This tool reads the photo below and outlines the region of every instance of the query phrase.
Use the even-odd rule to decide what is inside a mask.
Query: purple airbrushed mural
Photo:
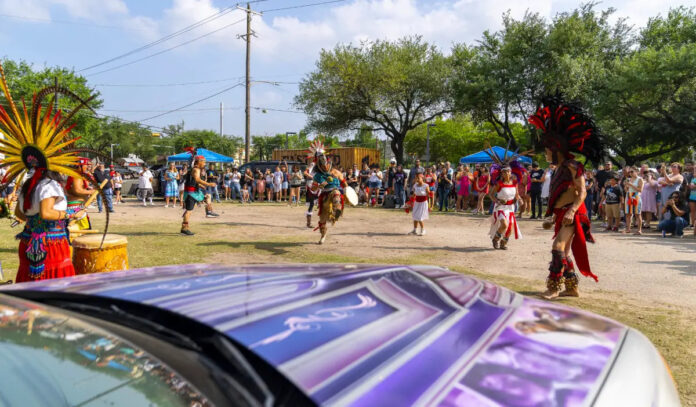
[[[437,405],[444,406],[578,406],[591,404],[628,329],[608,319],[564,306],[526,298],[501,287],[440,268],[409,266],[331,265],[220,266],[216,265],[192,265],[133,270],[12,286],[7,289],[33,289],[83,293],[131,300],[171,310],[202,322],[239,341],[278,368],[319,404],[376,406]]]

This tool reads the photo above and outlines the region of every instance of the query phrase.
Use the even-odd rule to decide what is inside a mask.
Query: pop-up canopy
[[[216,162],[225,163],[230,163],[234,162],[234,159],[212,151],[202,148],[197,148],[197,154],[201,155],[205,158],[207,162],[218,163]],[[187,152],[183,152],[175,155],[169,156],[167,159],[168,162],[184,161],[188,161],[191,159],[191,155]]]
[[[493,163],[492,158],[485,152],[493,153],[502,161],[509,157],[515,155],[515,152],[506,149],[498,146],[493,146],[493,147],[467,156],[460,159],[460,164],[483,163]],[[517,159],[523,163],[530,164],[532,163],[532,158],[521,156]]]

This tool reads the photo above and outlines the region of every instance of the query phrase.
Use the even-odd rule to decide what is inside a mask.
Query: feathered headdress
[[[491,183],[495,185],[499,180],[502,169],[506,167],[510,168],[512,173],[520,182],[528,171],[524,167],[519,160],[520,156],[527,154],[530,151],[521,152],[520,154],[519,150],[514,151],[510,151],[510,142],[501,158],[490,146],[483,150],[491,159],[493,162],[490,169],[490,175]]]
[[[601,135],[593,121],[578,105],[564,101],[559,93],[553,96],[549,95],[542,99],[542,105],[535,114],[529,118],[528,122],[541,131],[539,139],[540,144],[554,152],[560,152],[568,159],[574,158],[572,152],[582,154],[589,160],[596,163],[602,159],[604,149]]]
[[[320,156],[325,154],[325,148],[324,144],[321,140],[317,139],[311,142],[307,152],[307,157],[309,161],[309,159],[316,160]]]
[[[30,195],[45,171],[54,171],[78,178],[83,177],[75,168],[79,162],[78,152],[84,151],[73,147],[78,138],[67,138],[74,125],[69,125],[77,112],[88,105],[94,96],[84,100],[66,88],[58,86],[46,87],[35,93],[29,110],[23,100],[21,114],[11,95],[1,63],[0,66],[0,85],[9,107],[9,112],[0,105],[0,130],[5,137],[0,137],[0,152],[5,154],[5,159],[0,162],[0,168],[7,168],[7,173],[0,183],[1,190],[14,180],[32,170],[31,178],[26,181],[31,183],[24,200],[26,206],[31,203]],[[53,100],[45,110],[41,103],[49,94],[61,93],[79,101],[79,105],[64,116],[61,110],[54,111]]]

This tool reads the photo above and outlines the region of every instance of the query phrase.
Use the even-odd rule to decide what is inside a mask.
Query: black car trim
[[[26,290],[5,291],[3,294],[28,300],[99,319],[146,333],[175,346],[184,348],[205,357],[206,361],[214,370],[218,383],[234,387],[236,391],[232,395],[224,386],[220,386],[232,404],[241,394],[248,393],[262,406],[317,406],[314,402],[299,388],[273,366],[238,342],[210,327],[180,314],[145,304],[118,299],[76,293],[54,292]],[[187,380],[194,384],[195,381],[178,371]],[[167,356],[159,358],[167,364]]]

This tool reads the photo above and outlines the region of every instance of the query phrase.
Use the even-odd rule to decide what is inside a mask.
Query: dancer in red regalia
[[[575,160],[573,152],[583,154],[588,160],[599,162],[603,155],[603,145],[600,135],[591,118],[584,113],[578,106],[565,102],[557,95],[544,98],[542,106],[528,121],[541,131],[540,141],[545,149],[547,160],[558,167],[551,180],[547,216],[554,216],[548,225],[554,227],[554,239],[552,247],[552,258],[546,283],[547,290],[541,294],[546,300],[562,296],[579,297],[578,277],[575,271],[575,265],[570,256],[571,250],[580,273],[597,281],[597,276],[591,272],[587,250],[586,242],[595,243],[590,230],[591,226],[584,203],[586,195],[584,171],[583,164]],[[564,285],[566,290],[561,291]]]

